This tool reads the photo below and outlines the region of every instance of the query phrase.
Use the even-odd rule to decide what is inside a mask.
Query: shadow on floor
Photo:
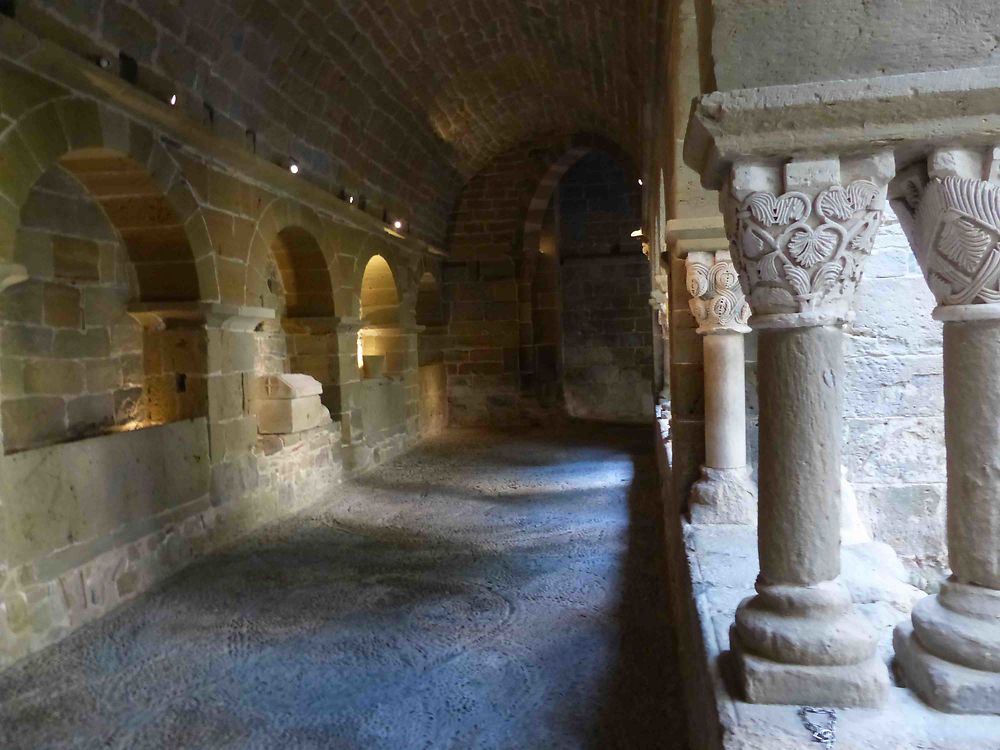
[[[341,748],[345,750],[597,748],[684,748],[683,727],[664,581],[663,529],[648,429],[604,427],[581,435],[579,428],[483,434],[474,442],[465,431],[445,435],[348,486],[333,499],[256,533],[245,541],[184,571],[162,587],[0,675],[0,746],[5,750],[45,748],[233,748]]]

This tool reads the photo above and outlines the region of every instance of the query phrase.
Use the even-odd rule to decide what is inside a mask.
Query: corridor
[[[0,674],[0,748],[16,748],[385,748],[683,748],[684,730],[663,579],[662,527],[649,429],[575,424],[562,428],[497,432],[450,430],[339,490],[330,499],[195,564],[162,587]]]

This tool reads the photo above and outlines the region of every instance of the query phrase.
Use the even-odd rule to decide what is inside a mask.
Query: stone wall
[[[630,188],[621,164],[608,176],[607,166],[625,157],[611,144],[596,138],[546,138],[502,153],[468,183],[454,215],[449,236],[450,257],[443,270],[443,291],[449,310],[448,335],[445,340],[450,420],[456,424],[500,424],[550,420],[565,415],[562,296],[560,290],[561,192],[558,186],[572,174],[573,165],[581,163],[580,184],[569,188],[573,237],[571,253],[609,252],[615,247],[636,250],[640,247],[629,236],[639,226],[637,184]],[[643,333],[650,328],[647,283],[644,311]],[[648,337],[636,345],[649,347],[647,361],[652,362],[652,345]],[[625,303],[633,310],[639,291]],[[641,355],[630,353],[622,358],[631,362]],[[626,377],[624,388],[632,390],[631,376]],[[578,416],[596,416],[583,408]],[[631,320],[621,324],[634,333]],[[596,154],[588,167],[588,153]],[[588,195],[586,182],[594,182]]]
[[[62,163],[52,166],[33,186],[22,208],[14,257],[27,267],[29,280],[0,297],[3,366],[2,405],[6,453],[102,433],[115,428],[133,428],[196,417],[205,413],[204,342],[200,333],[186,329],[145,329],[127,312],[129,303],[141,296],[135,269],[121,235],[95,198]]]
[[[912,0],[871,3],[866,0],[827,0],[821,3],[797,3],[794,8],[794,19],[789,16],[789,3],[784,0],[713,0],[711,13],[712,31],[711,50],[717,87],[722,90],[811,81],[843,80],[870,76],[999,64],[1000,57],[993,31],[1000,18],[1000,10],[993,0]]]
[[[946,558],[944,523],[945,499],[945,467],[943,421],[942,328],[931,316],[935,303],[898,222],[890,212],[878,236],[857,295],[857,315],[845,342],[846,358],[844,460],[863,515],[878,540],[888,543],[901,555],[932,569],[943,565]]]
[[[150,101],[96,67],[82,78],[78,58],[46,45],[0,16],[0,281],[3,331],[0,335],[0,433],[25,449],[0,457],[0,461],[0,666],[47,644],[154,585],[192,560],[272,520],[325,498],[345,471],[361,471],[413,445],[420,436],[419,381],[414,306],[418,279],[427,255],[424,244],[385,234],[384,224],[273,165],[231,148],[175,109]],[[360,376],[356,353],[363,271],[375,254],[387,258],[399,289],[399,328],[392,348],[394,376],[376,399]],[[316,430],[279,438],[258,436],[254,395],[257,374],[297,367],[322,373],[334,421]],[[59,445],[19,442],[23,424],[45,423],[49,398],[67,412],[79,398],[106,405],[131,388],[143,393],[142,424],[102,418],[101,429],[144,428],[90,437],[60,420]],[[65,361],[74,381],[51,394],[27,365],[42,358],[50,378]],[[315,244],[305,257],[278,236],[295,239],[308,232]]]
[[[630,235],[641,225],[638,183],[627,185],[624,170],[610,155],[596,150],[573,165],[559,184],[557,234],[561,295],[563,392],[568,415],[579,418],[612,421],[651,421],[653,417],[653,352],[649,302],[650,290],[648,259],[643,255],[641,242]]]

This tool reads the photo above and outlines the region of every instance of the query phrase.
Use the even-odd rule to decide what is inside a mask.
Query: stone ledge
[[[694,101],[684,146],[684,162],[702,175],[702,185],[707,189],[719,190],[732,162],[738,159],[766,160],[795,154],[837,154],[868,153],[883,148],[893,149],[901,166],[933,147],[960,142],[967,145],[992,145],[1000,140],[1000,111],[996,104],[1000,95],[1000,65],[976,68],[747,89],[711,93]]]
[[[672,593],[678,615],[694,623],[680,647],[690,670],[708,677],[710,694],[700,694],[701,710],[716,714],[721,728],[720,737],[694,736],[693,748],[736,750],[799,750],[810,745],[810,738],[797,715],[798,706],[754,705],[733,698],[730,691],[732,662],[730,652],[729,631],[738,602],[751,595],[758,566],[755,528],[735,526],[697,526],[675,519],[668,522],[679,525],[683,538],[683,555],[676,549],[672,558],[685,560],[693,597],[675,589]],[[892,685],[885,708],[877,710],[852,708],[838,709],[837,750],[872,750],[920,747],[925,750],[996,750],[1000,729],[1000,717],[945,715],[926,706],[912,691]],[[893,624],[907,621],[911,605],[921,594],[899,580],[899,570],[887,572],[880,545],[857,545],[844,548],[844,579],[859,612],[872,621],[881,634],[880,651],[883,659],[890,659]],[[678,534],[668,531],[668,541]]]

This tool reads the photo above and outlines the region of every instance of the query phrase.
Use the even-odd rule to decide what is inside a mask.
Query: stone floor
[[[17,748],[353,748],[402,750],[412,748],[686,748],[661,569],[664,559],[649,429],[571,425],[567,428],[530,432],[451,431],[336,493],[335,497],[185,571],[163,587],[0,675],[0,748]]]

